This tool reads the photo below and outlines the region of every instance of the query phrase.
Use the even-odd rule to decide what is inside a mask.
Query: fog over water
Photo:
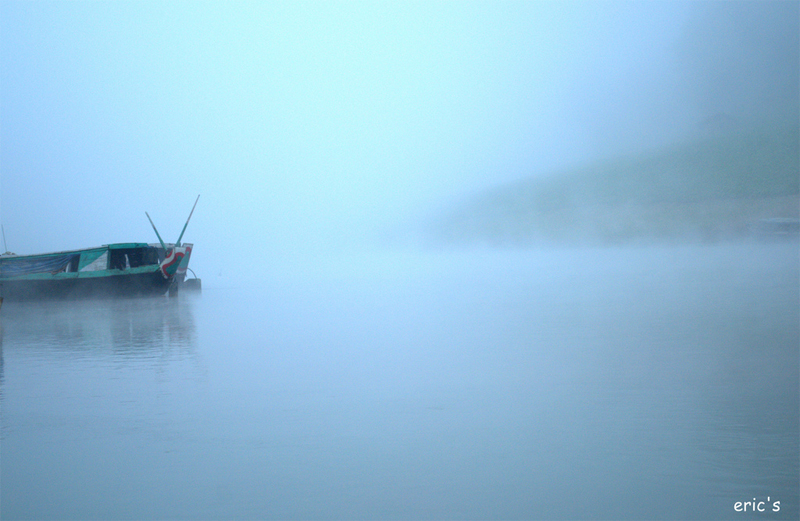
[[[745,518],[796,519],[798,512],[798,245],[779,244],[504,251],[393,256],[393,272],[386,258],[358,258],[358,265],[296,280],[278,279],[244,290],[219,288],[162,299],[96,301],[3,307],[2,325],[2,515],[4,519],[434,519],[718,519]],[[736,504],[756,499],[769,513],[736,512]]]
[[[798,9],[797,2],[406,2],[399,4],[376,2],[175,2],[8,2],[0,5],[0,215],[11,252],[34,253],[120,242],[156,240],[143,213],[148,211],[167,241],[175,241],[197,193],[202,198],[185,239],[198,245],[192,266],[212,285],[217,279],[259,276],[229,262],[233,250],[278,270],[277,260],[335,248],[350,248],[364,241],[415,234],[413,227],[448,203],[496,185],[532,176],[547,176],[596,161],[651,150],[688,139],[721,116],[744,125],[798,118]]]
[[[197,194],[201,197],[183,240],[194,244],[190,267],[202,280],[202,292],[159,298],[1,304],[0,327],[0,519],[797,519],[800,514],[800,249],[795,230],[798,216],[797,143],[784,144],[800,122],[800,11],[798,2],[1,2],[0,6],[0,216],[8,250],[22,255],[121,242],[157,242],[144,211],[148,211],[166,242],[176,240]],[[679,231],[635,241],[639,219]]]

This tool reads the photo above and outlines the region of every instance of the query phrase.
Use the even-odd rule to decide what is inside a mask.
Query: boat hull
[[[7,301],[26,301],[48,299],[74,299],[98,297],[145,296],[164,295],[173,282],[172,278],[166,279],[156,265],[152,270],[123,271],[109,270],[105,273],[94,273],[90,276],[77,276],[82,274],[62,274],[76,276],[53,276],[46,278],[7,279],[0,282],[0,295]]]

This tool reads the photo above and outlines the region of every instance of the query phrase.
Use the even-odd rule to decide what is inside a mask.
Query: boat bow
[[[187,247],[177,247],[177,246],[167,250],[165,258],[161,263],[159,269],[163,277],[169,280],[175,276],[182,261],[187,254]]]

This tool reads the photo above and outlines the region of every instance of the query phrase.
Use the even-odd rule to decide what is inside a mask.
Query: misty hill
[[[534,178],[488,190],[463,203],[436,221],[432,227],[434,240],[456,243],[480,241],[501,244],[523,244],[543,242],[588,242],[592,243],[661,240],[710,240],[748,235],[760,220],[774,218],[797,218],[800,211],[799,144],[800,136],[797,125],[776,128],[740,130],[722,135],[711,136],[644,156],[624,158],[554,175],[544,179]]]

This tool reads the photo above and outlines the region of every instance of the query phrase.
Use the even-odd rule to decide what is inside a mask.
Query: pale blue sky
[[[663,2],[7,2],[0,4],[0,214],[11,250],[24,253],[82,247],[111,242],[155,239],[143,212],[148,209],[166,240],[176,239],[196,194],[202,195],[186,236],[209,258],[220,258],[235,245],[260,255],[312,249],[372,235],[474,191],[525,176],[542,175],[604,157],[661,145],[680,136],[704,115],[693,103],[684,72],[687,28],[702,26],[704,4]]]

